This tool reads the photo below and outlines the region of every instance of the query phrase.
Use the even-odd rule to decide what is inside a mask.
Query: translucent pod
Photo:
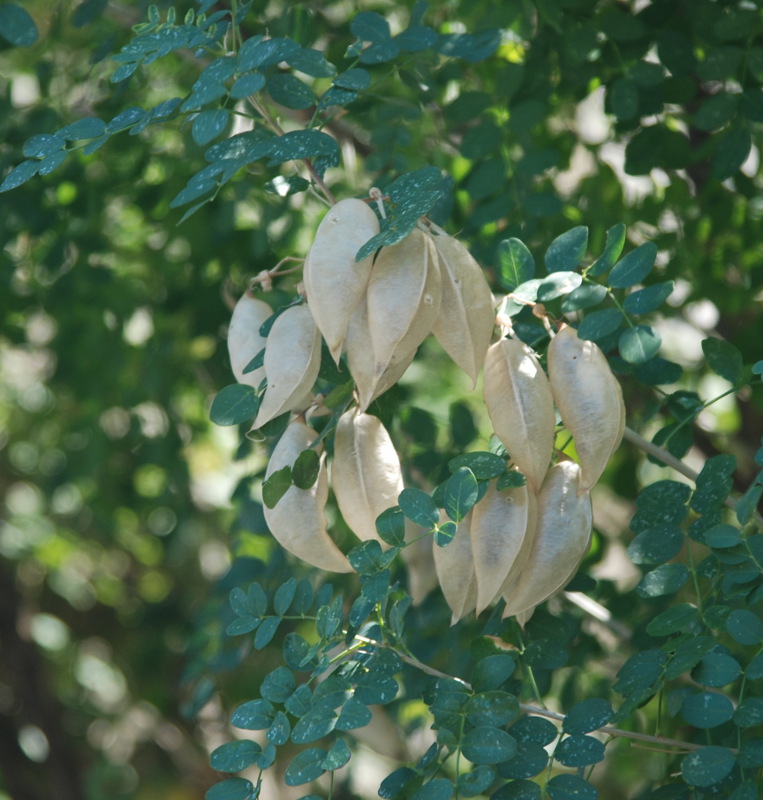
[[[304,266],[303,275],[308,301],[317,326],[326,341],[332,356],[338,364],[349,321],[365,294],[373,262],[371,255],[357,263],[354,256],[362,246],[379,232],[379,223],[375,213],[368,205],[359,199],[349,198],[340,201],[329,210],[319,226]]]
[[[325,507],[328,495],[328,482],[325,457],[322,457],[318,478],[310,489],[301,489],[292,485],[271,510],[264,505],[265,521],[274,537],[284,549],[315,567],[333,572],[352,572],[352,567],[328,534]],[[309,448],[317,435],[301,418],[295,418],[287,427],[274,449],[265,473],[266,480],[276,471],[286,466],[292,466],[301,452]]]
[[[433,240],[437,253],[442,279],[442,299],[439,314],[432,328],[432,333],[455,363],[472,379],[474,386],[484,361],[494,327],[495,313],[492,294],[482,270],[466,248],[454,238],[449,236],[435,236]]]
[[[537,492],[542,483],[552,457],[555,428],[555,418],[553,398],[549,381],[531,349],[520,340],[503,338],[489,347],[485,362],[484,387],[484,400],[496,435],[506,448],[517,467],[526,476],[531,489]]]
[[[408,237],[394,245],[382,248],[373,266],[366,294],[367,315],[374,360],[374,376],[377,381],[396,364],[413,357],[417,348],[429,334],[438,315],[442,296],[442,283],[436,250],[430,236],[415,229]]]
[[[498,491],[492,481],[487,493],[473,508],[471,526],[471,545],[478,592],[476,614],[480,613],[500,595],[504,584],[520,574],[529,556],[535,534],[537,518],[537,504],[535,496],[526,485]]]
[[[579,490],[581,474],[580,465],[571,461],[561,461],[549,470],[537,499],[538,510],[535,537],[525,565],[513,579],[504,583],[503,596],[506,602],[505,616],[521,615],[529,611],[562,588],[572,577],[589,548],[592,528],[592,510],[589,492]]]
[[[373,400],[396,383],[403,375],[415,356],[417,346],[406,352],[396,351],[386,369],[380,375],[376,373],[370,329],[369,328],[366,302],[362,301],[350,320],[345,341],[345,347],[349,369],[357,388],[360,410],[365,411]]]
[[[581,492],[589,489],[597,482],[611,456],[622,440],[625,422],[625,409],[621,387],[611,370],[606,358],[598,346],[590,341],[579,339],[576,330],[565,325],[555,336],[548,348],[548,366],[551,389],[564,426],[573,436],[582,471]]]
[[[302,410],[309,403],[310,393],[317,378],[320,367],[321,339],[310,310],[306,303],[286,309],[275,321],[267,337],[264,361],[264,369],[267,380],[267,387],[253,427],[258,428],[277,416],[289,410]]]
[[[331,473],[332,486],[341,514],[351,529],[361,540],[378,539],[375,523],[378,516],[388,508],[397,505],[398,497],[404,488],[399,458],[387,430],[377,416],[361,413],[354,408],[340,416],[335,432],[334,451]]]
[[[444,596],[452,612],[451,624],[454,624],[476,608],[477,600],[477,579],[475,573],[471,540],[472,508],[460,522],[453,540],[446,547],[441,547],[432,539],[432,550],[437,577]]]
[[[260,326],[273,314],[273,310],[267,303],[254,297],[248,290],[238,301],[232,314],[228,330],[227,343],[232,370],[237,382],[258,388],[265,376],[264,366],[247,373],[242,371],[265,346],[266,340],[259,332]]]

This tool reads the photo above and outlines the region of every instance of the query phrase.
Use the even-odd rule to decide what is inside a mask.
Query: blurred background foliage
[[[249,476],[263,469],[262,459],[239,447],[238,432],[209,425],[208,408],[214,392],[231,381],[224,336],[231,303],[253,275],[289,255],[303,256],[323,208],[308,193],[285,197],[262,189],[280,170],[254,163],[183,224],[171,201],[205,162],[188,126],[175,121],[116,136],[94,155],[75,154],[54,171],[0,196],[0,755],[0,796],[16,799],[199,798],[214,780],[204,754],[222,740],[225,714],[272,667],[265,652],[239,666],[247,653],[224,640],[228,589],[259,576],[276,587],[295,567],[269,546],[259,508],[249,497]],[[697,372],[702,337],[719,333],[754,362],[763,339],[760,146],[763,117],[763,14],[758,3],[727,0],[476,0],[433,3],[431,8],[388,0],[254,3],[243,25],[243,35],[288,36],[346,69],[351,20],[359,10],[380,12],[396,32],[405,28],[412,12],[441,34],[482,33],[466,47],[452,36],[452,58],[429,49],[370,65],[372,88],[325,123],[342,148],[342,166],[326,174],[335,196],[357,196],[407,170],[433,164],[452,177],[452,191],[436,220],[467,242],[488,271],[496,269],[498,242],[517,235],[538,255],[554,237],[578,223],[590,227],[590,252],[602,251],[606,229],[625,221],[633,245],[652,238],[661,249],[655,280],[675,279],[674,308],[659,324],[668,356],[688,368],[683,387],[712,397],[725,389],[720,379]],[[39,35],[31,44],[0,40],[0,175],[19,162],[24,141],[90,115],[109,120],[125,108],[188,95],[204,64],[190,50],[173,53],[113,85],[114,54],[149,10],[145,2],[26,0]],[[399,432],[401,446],[425,473],[438,435],[430,411],[443,430],[450,412],[456,446],[470,424],[464,383],[438,362],[414,372]],[[636,477],[636,456],[621,452],[607,476],[605,517],[596,523],[602,535],[589,562],[615,563],[599,573],[618,618],[636,623],[639,606],[615,590],[630,585],[622,544]],[[700,417],[691,459],[729,451],[738,455],[740,487],[755,474],[751,459],[762,434],[760,396],[738,405],[732,395]],[[435,660],[456,652],[454,633],[429,641],[447,617],[440,602],[421,609],[422,652]],[[630,425],[647,428],[659,405],[642,391],[628,395]],[[614,798],[649,777],[621,760],[611,774]],[[278,113],[289,128],[307,124],[312,110],[279,106]],[[605,680],[572,669],[570,683]],[[574,661],[602,646],[591,638]],[[180,2],[177,17],[196,4]]]

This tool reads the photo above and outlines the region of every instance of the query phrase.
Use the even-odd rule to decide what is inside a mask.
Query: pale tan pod
[[[405,539],[407,546],[401,550],[401,554],[408,573],[408,590],[414,605],[419,605],[438,584],[432,549],[431,537],[426,530],[406,518],[405,523]]]
[[[579,492],[581,472],[579,465],[571,461],[561,461],[549,470],[538,497],[538,512],[535,538],[526,563],[514,581],[504,589],[503,595],[506,602],[505,616],[519,615],[530,610],[565,586],[576,570],[589,548],[592,529],[592,513],[590,496],[587,491]]]
[[[526,476],[531,489],[537,492],[544,478],[552,456],[555,431],[555,418],[553,398],[547,377],[530,348],[520,340],[503,338],[489,347],[485,361],[484,382],[484,400],[496,435],[506,448],[517,467]]]
[[[491,340],[495,319],[493,296],[482,270],[466,248],[454,238],[449,236],[437,236],[433,238],[438,255],[438,261],[442,276],[442,300],[439,314],[432,328],[432,333],[455,363],[470,377],[475,385]]]
[[[260,327],[273,313],[271,306],[247,292],[238,300],[231,317],[227,338],[228,351],[232,369],[237,382],[258,388],[265,376],[264,367],[260,367],[246,374],[242,371],[265,346],[266,340],[259,332]]]
[[[352,567],[328,534],[325,507],[328,495],[328,479],[324,456],[317,481],[310,489],[302,489],[291,485],[272,510],[263,505],[265,521],[274,537],[284,549],[308,563],[321,569],[337,572],[352,572]],[[286,466],[292,466],[301,452],[309,448],[317,435],[301,418],[295,418],[287,427],[274,449],[266,470],[265,479],[278,470]]]
[[[403,375],[416,354],[416,348],[404,353],[398,349],[387,369],[380,375],[376,376],[372,342],[368,321],[366,304],[363,300],[350,319],[345,344],[349,369],[357,388],[360,410],[365,411],[373,400],[396,383]]]
[[[372,269],[366,295],[368,323],[374,355],[374,375],[378,379],[396,363],[403,361],[420,345],[430,332],[439,312],[442,294],[442,281],[437,261],[437,254],[431,237],[419,230],[415,230],[407,237],[397,244],[381,249]]]
[[[453,540],[445,547],[438,546],[432,536],[432,550],[437,577],[444,596],[452,612],[451,625],[453,625],[477,607],[477,580],[474,567],[471,538],[472,508],[460,522]]]
[[[404,488],[400,462],[389,434],[378,417],[362,413],[353,408],[343,414],[337,423],[334,442],[334,455],[331,474],[332,487],[341,513],[350,528],[361,540],[378,539],[375,523],[378,516],[388,508],[397,505],[398,497]]]
[[[308,306],[304,304],[286,309],[275,321],[267,337],[264,361],[264,368],[267,379],[267,387],[253,427],[258,428],[285,411],[302,409],[317,378],[320,367],[320,335]]]
[[[537,504],[535,496],[526,485],[498,491],[492,481],[487,493],[473,508],[471,526],[471,545],[478,592],[476,611],[478,615],[499,596],[506,581],[519,574],[526,563],[534,537],[537,518]]]
[[[605,356],[597,345],[590,341],[579,339],[576,330],[565,325],[555,336],[548,348],[548,365],[550,382],[555,402],[565,427],[573,436],[582,471],[581,491],[591,488],[602,474],[610,457],[622,440],[625,418],[625,411],[621,387],[611,370]]]
[[[372,255],[356,263],[355,256],[362,246],[379,232],[379,223],[375,213],[368,205],[359,199],[349,198],[340,201],[329,210],[319,225],[303,269],[303,277],[309,304],[319,330],[326,341],[333,358],[338,363],[350,318],[365,294],[373,261]]]

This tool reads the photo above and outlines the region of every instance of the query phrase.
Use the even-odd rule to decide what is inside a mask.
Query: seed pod
[[[475,609],[477,601],[477,582],[474,567],[471,538],[472,508],[460,522],[453,540],[444,547],[438,546],[433,537],[432,548],[437,576],[444,596],[452,612],[452,625]]]
[[[594,485],[601,475],[609,459],[622,440],[625,420],[625,410],[621,388],[600,348],[593,342],[579,339],[576,330],[565,325],[555,336],[548,349],[548,365],[550,382],[555,402],[565,427],[573,436],[582,471],[580,491],[585,491]]]
[[[538,511],[535,537],[526,563],[514,580],[504,585],[503,596],[506,602],[505,616],[518,615],[532,609],[563,587],[573,575],[589,548],[592,528],[592,508],[588,491],[579,492],[581,471],[577,462],[561,461],[549,470],[538,497]]]
[[[439,311],[442,293],[442,282],[435,249],[431,237],[415,229],[408,237],[396,244],[381,250],[372,269],[366,296],[368,321],[374,357],[374,375],[377,380],[394,365],[406,360],[430,333]]]
[[[395,352],[391,361],[386,370],[380,376],[376,375],[370,329],[368,325],[367,306],[364,300],[360,305],[351,318],[348,328],[345,344],[349,369],[357,387],[360,411],[365,411],[373,400],[387,390],[401,378],[412,361],[416,353],[416,347],[405,353],[399,350]]]
[[[454,238],[449,236],[437,236],[433,238],[438,255],[438,261],[442,277],[442,300],[439,314],[432,328],[432,333],[455,363],[469,375],[475,385],[493,332],[495,313],[493,303],[493,297],[482,270],[466,248]]]
[[[264,361],[264,368],[267,379],[267,388],[254,423],[254,428],[259,428],[271,419],[288,410],[302,410],[309,401],[310,392],[317,378],[320,367],[320,335],[307,304],[286,309],[275,321],[267,337]]]
[[[336,572],[352,572],[352,567],[328,534],[325,507],[328,495],[328,482],[325,457],[323,457],[317,481],[310,489],[301,489],[292,485],[271,510],[264,505],[265,520],[273,536],[287,551],[318,568]],[[301,418],[295,418],[287,427],[274,449],[266,470],[265,478],[284,467],[293,465],[300,453],[309,448],[317,435]]]
[[[555,417],[551,390],[548,379],[530,348],[520,340],[503,338],[488,348],[485,364],[484,385],[484,398],[496,435],[506,448],[517,467],[526,476],[531,489],[537,492],[544,478],[552,456],[555,430]]]
[[[237,302],[230,320],[227,339],[228,351],[232,369],[237,381],[257,389],[265,376],[264,367],[260,367],[246,374],[242,371],[265,346],[267,340],[259,334],[259,328],[273,313],[270,306],[247,291]]]
[[[334,456],[332,464],[332,485],[340,511],[347,524],[361,540],[378,539],[375,523],[378,516],[385,510],[397,504],[397,500],[404,487],[399,459],[388,433],[378,417],[362,413],[353,408],[342,415],[337,424],[334,443]]]
[[[478,593],[476,612],[480,613],[500,595],[504,584],[520,574],[527,561],[535,534],[537,518],[537,504],[535,496],[526,485],[498,491],[492,482],[486,494],[473,508],[471,526],[471,543]]]
[[[405,523],[405,540],[408,545],[400,552],[405,563],[408,576],[408,590],[414,605],[419,605],[432,590],[436,587],[438,582],[435,567],[431,539],[428,535],[421,538],[427,531],[406,518]]]
[[[370,256],[359,262],[355,261],[355,255],[364,244],[379,232],[379,223],[374,211],[360,199],[349,198],[340,201],[329,210],[319,226],[304,266],[303,274],[308,300],[317,326],[326,341],[333,358],[338,363],[350,318],[365,294],[373,261]]]

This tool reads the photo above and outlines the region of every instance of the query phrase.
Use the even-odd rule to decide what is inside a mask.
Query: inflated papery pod
[[[344,519],[353,532],[362,540],[378,539],[375,522],[378,516],[387,509],[397,504],[398,497],[404,488],[399,458],[387,430],[378,417],[360,412],[355,407],[343,414],[338,421],[335,433],[331,478],[332,486],[338,505]]]
[[[254,424],[256,429],[277,416],[289,410],[303,410],[309,405],[311,390],[317,378],[320,367],[321,339],[310,310],[306,304],[287,308],[275,321],[267,337],[264,364],[267,387]]]
[[[605,356],[595,343],[579,338],[575,329],[565,325],[554,337],[548,348],[548,366],[551,389],[564,426],[572,434],[581,467],[581,491],[591,488],[601,476],[609,459],[622,440],[625,422],[625,409],[621,387],[611,370]]]
[[[484,385],[484,399],[495,433],[520,471],[526,476],[531,489],[537,492],[542,483],[552,457],[555,431],[555,418],[553,398],[549,381],[531,349],[519,339],[503,338],[489,347],[485,362]]]
[[[253,296],[248,290],[238,301],[232,314],[228,331],[227,342],[229,356],[233,373],[238,383],[245,384],[257,389],[265,376],[264,367],[259,367],[248,373],[242,372],[252,360],[265,346],[266,340],[259,332],[260,327],[273,313],[272,308],[265,302]]]
[[[526,562],[520,572],[505,583],[502,593],[506,603],[505,616],[517,615],[524,622],[535,607],[562,588],[571,579],[589,548],[592,530],[592,510],[589,491],[580,491],[581,470],[577,462],[561,461],[549,470],[539,493],[536,533]]]
[[[265,521],[274,537],[284,549],[310,564],[324,570],[338,572],[351,572],[352,568],[344,555],[328,535],[325,511],[328,494],[328,481],[325,456],[321,460],[318,478],[311,488],[303,489],[291,485],[272,509],[263,505]],[[289,423],[274,449],[265,473],[265,481],[278,470],[286,466],[292,467],[301,452],[309,448],[318,435],[299,416]]]
[[[471,509],[458,525],[457,531],[452,541],[444,547],[440,547],[433,539],[431,546],[438,580],[445,599],[452,612],[451,624],[454,624],[476,608],[477,600],[477,579],[475,574],[470,531],[473,517],[473,509]]]
[[[372,268],[366,295],[368,325],[371,339],[374,362],[374,375],[377,380],[394,365],[413,358],[415,351],[431,331],[439,312],[442,294],[442,284],[436,250],[430,236],[415,229],[410,235],[397,244],[382,248]]]
[[[350,198],[340,201],[329,210],[319,226],[304,265],[303,275],[308,301],[318,328],[325,339],[334,360],[338,363],[350,318],[365,295],[373,261],[371,255],[357,263],[355,256],[359,249],[380,231],[376,214],[362,200]]]
[[[405,523],[405,539],[407,546],[402,549],[401,553],[408,575],[408,591],[414,605],[420,604],[431,591],[437,587],[438,583],[432,548],[431,535],[424,529],[406,518]]]
[[[491,482],[487,494],[472,508],[471,533],[471,546],[477,585],[477,596],[476,613],[478,614],[500,596],[504,584],[520,574],[528,559],[534,541],[537,518],[537,504],[535,495],[526,485],[497,491],[495,482]]]
[[[455,363],[470,377],[475,385],[493,332],[495,314],[492,294],[482,270],[466,248],[454,238],[449,236],[437,236],[433,238],[437,252],[442,278],[442,299],[439,314],[432,328],[432,333]]]
[[[386,369],[380,375],[376,373],[370,329],[368,324],[367,305],[364,299],[350,320],[345,343],[348,367],[356,385],[360,410],[365,411],[373,400],[396,383],[403,375],[415,356],[416,348],[404,353],[400,351],[395,352]]]

